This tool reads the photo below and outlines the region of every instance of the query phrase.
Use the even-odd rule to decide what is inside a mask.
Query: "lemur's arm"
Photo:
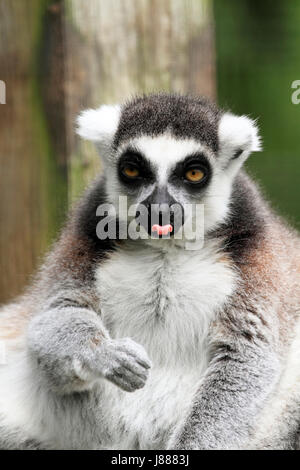
[[[29,325],[27,339],[29,361],[33,361],[39,376],[49,388],[59,393],[67,393],[88,389],[98,378],[106,378],[128,392],[143,386],[147,378],[150,362],[144,349],[129,338],[111,339],[101,320],[100,303],[95,286],[94,274],[95,264],[99,266],[111,247],[102,243],[70,224],[68,225],[48,259],[40,275],[40,279],[36,285],[32,299],[35,304],[35,313]],[[76,219],[86,232],[89,224],[89,219],[81,220],[79,212]],[[91,228],[94,234],[96,224],[92,223]],[[89,211],[94,211],[94,207],[89,207]],[[81,212],[85,214],[85,206]]]
[[[99,378],[106,378],[128,392],[143,387],[147,378],[150,363],[144,348],[128,338],[118,339],[111,339],[98,315],[92,311],[75,304],[71,306],[63,306],[50,309],[34,317],[29,326],[28,335],[28,350],[30,358],[35,364],[40,374],[40,378],[44,380],[49,388],[59,393],[68,393],[88,389]]]
[[[226,449],[239,448],[244,445],[248,438],[251,428],[255,423],[258,413],[263,405],[265,399],[271,391],[279,374],[279,367],[277,359],[268,346],[263,340],[257,343],[252,339],[243,336],[243,331],[239,336],[237,332],[224,335],[224,329],[222,335],[222,340],[216,342],[212,361],[202,382],[199,386],[198,393],[187,417],[171,439],[168,447],[178,449]]]
[[[289,349],[283,372],[281,376],[275,392],[267,403],[260,416],[253,432],[249,440],[246,444],[245,448],[253,450],[291,450],[296,449],[300,450],[300,434],[299,421],[300,399],[300,369],[299,365],[300,339],[300,323],[298,318],[296,325],[292,328],[294,337],[291,345]]]

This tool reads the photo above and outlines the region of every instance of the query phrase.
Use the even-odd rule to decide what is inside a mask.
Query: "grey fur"
[[[29,352],[33,360],[37,360],[39,368],[47,381],[49,388],[61,394],[75,390],[77,381],[80,391],[82,379],[92,382],[103,376],[124,390],[131,392],[144,386],[151,364],[144,349],[129,338],[111,340],[104,328],[98,316],[89,310],[67,307],[63,316],[60,309],[47,310],[47,314],[36,316],[31,323],[28,332]],[[82,347],[83,337],[89,345],[88,349]],[[77,364],[81,364],[78,370]]]
[[[158,93],[135,98],[124,105],[122,109],[121,117],[114,141],[114,146],[117,147],[124,141],[142,134],[155,136],[169,130],[177,137],[185,138],[190,137],[205,143],[215,152],[218,150],[218,142],[217,127],[220,116],[220,112],[217,107],[206,99],[195,96],[184,96],[177,94]]]

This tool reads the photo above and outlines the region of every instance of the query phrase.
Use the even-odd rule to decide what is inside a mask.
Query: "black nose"
[[[166,225],[167,223],[173,224],[175,215],[174,213],[174,209],[172,208],[173,204],[168,204],[164,203],[160,204],[154,203],[148,203],[146,206],[148,212],[148,216],[151,216],[152,220],[152,224]]]
[[[168,192],[166,188],[157,188],[150,196],[140,204],[144,207],[138,209],[141,223],[148,232],[149,235],[156,236],[152,231],[153,224],[154,225],[164,226],[169,224],[172,226],[172,230],[170,234],[172,236],[178,231],[183,224],[184,220],[184,213],[182,205],[177,202]],[[144,214],[144,216],[140,216]]]

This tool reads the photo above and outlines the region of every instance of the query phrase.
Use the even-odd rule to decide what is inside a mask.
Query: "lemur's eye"
[[[185,177],[189,182],[196,183],[200,182],[204,177],[205,175],[204,171],[200,170],[202,169],[195,168],[191,168],[185,173]]]
[[[123,173],[126,177],[131,178],[135,178],[139,176],[139,171],[135,166],[131,165],[126,165],[122,170]]]

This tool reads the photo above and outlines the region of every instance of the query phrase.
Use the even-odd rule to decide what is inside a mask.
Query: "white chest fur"
[[[153,368],[145,388],[133,394],[123,392],[113,385],[107,384],[107,398],[111,403],[110,410],[114,410],[116,427],[121,420],[127,429],[127,446],[132,446],[133,435],[143,436],[143,445],[155,446],[153,430],[157,428],[157,434],[165,432],[179,420],[191,400],[197,385],[207,366],[208,353],[207,340],[209,326],[217,311],[232,292],[235,284],[234,273],[229,263],[223,260],[215,245],[208,245],[198,251],[188,251],[174,246],[166,251],[158,250],[150,246],[130,244],[115,253],[97,269],[97,285],[100,295],[103,320],[112,337],[129,337],[144,346],[153,364]],[[111,416],[111,423],[115,422]]]
[[[97,285],[100,295],[103,320],[113,337],[130,337],[144,346],[153,362],[162,366],[178,364],[186,365],[199,364],[199,354],[207,337],[208,328],[216,312],[224,303],[227,297],[232,293],[234,285],[234,271],[212,243],[197,251],[190,251],[174,246],[167,251],[163,251],[144,245],[131,244],[115,253],[98,268],[97,275]]]

